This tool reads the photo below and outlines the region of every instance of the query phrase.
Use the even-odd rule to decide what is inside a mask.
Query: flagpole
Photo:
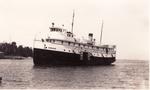
[[[74,22],[74,18],[75,14],[74,16],[74,9],[73,12],[72,24],[71,32],[73,33],[73,28]]]
[[[102,38],[103,28],[103,19],[102,21],[101,30],[100,41],[100,46],[102,42]]]

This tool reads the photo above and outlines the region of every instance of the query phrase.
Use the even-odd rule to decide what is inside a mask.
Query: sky
[[[64,28],[71,30],[72,14],[75,10],[74,27],[74,34],[77,36],[83,37],[81,36],[87,37],[89,33],[93,33],[97,43],[99,43],[100,39],[101,22],[104,21],[102,44],[109,44],[117,46],[117,59],[143,60],[148,60],[149,56],[148,37],[148,28],[149,24],[148,17],[148,0],[0,0],[0,42],[7,42],[16,41],[18,45],[23,44],[21,45],[28,46],[33,46],[33,40],[38,33],[48,33],[50,27],[52,22],[54,22],[55,26],[59,26],[61,27],[64,23]]]

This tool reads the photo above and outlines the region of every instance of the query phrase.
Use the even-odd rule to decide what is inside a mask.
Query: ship
[[[116,45],[96,45],[96,41],[93,37],[93,33],[89,33],[88,35],[88,39],[81,40],[78,38],[76,38],[73,32],[74,13],[73,15],[72,24],[71,32],[63,28],[65,27],[59,27],[55,26],[55,22],[54,24],[53,22],[51,27],[49,27],[49,31],[48,36],[39,39],[35,39],[34,41],[33,52],[33,62],[35,66],[42,65],[109,65],[115,62],[116,60]],[[101,27],[101,31],[100,42],[102,38],[102,29]],[[103,24],[102,25],[103,27]]]

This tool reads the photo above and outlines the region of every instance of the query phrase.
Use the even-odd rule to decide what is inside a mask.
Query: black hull
[[[116,60],[115,57],[107,58],[103,58],[90,56],[90,58],[87,57],[85,53],[85,56],[84,54],[82,60],[80,54],[70,53],[64,52],[60,52],[56,51],[46,50],[34,48],[34,54],[33,59],[34,65],[38,66],[39,65],[47,65],[45,66],[49,65],[47,66],[52,65],[108,65],[112,63]]]

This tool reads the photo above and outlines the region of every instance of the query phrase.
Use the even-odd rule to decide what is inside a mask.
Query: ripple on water
[[[86,89],[95,89],[99,88],[104,89],[133,89],[146,88],[148,89],[149,74],[148,61],[137,61],[125,60],[119,61],[119,60],[114,64],[110,66],[70,66],[64,67],[66,66],[56,67],[34,67],[33,64],[32,59],[28,59],[30,60],[0,60],[0,74],[3,78],[2,83],[0,83],[0,88],[8,89],[17,88],[44,88],[44,89],[51,88],[55,89],[60,88],[66,88],[64,89],[70,88],[75,89],[73,88],[79,89],[77,88]]]

